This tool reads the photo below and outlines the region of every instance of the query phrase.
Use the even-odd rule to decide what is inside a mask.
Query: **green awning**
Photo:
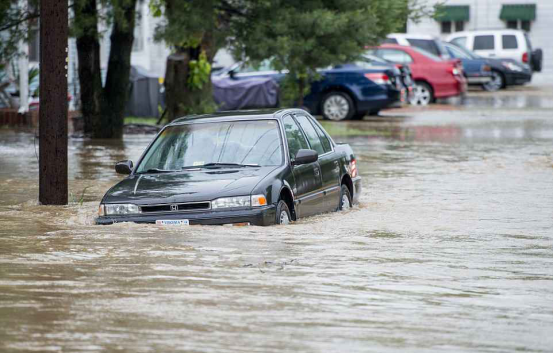
[[[446,21],[469,21],[469,6],[438,6],[436,9],[435,16],[434,16],[436,20],[441,22]]]
[[[505,21],[516,20],[527,20],[531,21],[535,20],[536,14],[536,4],[515,4],[513,5],[503,5],[500,15],[500,19]]]

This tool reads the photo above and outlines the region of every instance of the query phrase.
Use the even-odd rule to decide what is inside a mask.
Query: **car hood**
[[[248,195],[261,180],[278,167],[274,166],[254,168],[250,167],[234,169],[206,169],[186,171],[174,173],[145,174],[133,175],[120,182],[109,190],[103,198],[103,203],[123,203],[130,202],[138,204],[158,204],[188,202],[213,200],[220,197]]]

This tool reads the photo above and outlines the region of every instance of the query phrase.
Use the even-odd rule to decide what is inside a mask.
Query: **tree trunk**
[[[111,43],[105,87],[103,92],[102,109],[101,116],[99,120],[100,124],[96,126],[93,132],[93,138],[120,138],[123,133],[123,128],[125,109],[129,96],[130,84],[129,80],[131,65],[131,54],[134,37],[135,14],[136,4],[137,0],[130,0],[122,8],[123,17],[122,21],[115,20],[113,26],[111,37],[110,36]]]
[[[78,71],[80,86],[81,111],[84,119],[84,133],[87,135],[93,134],[95,125],[100,125],[102,92],[102,87],[100,65],[100,49],[97,25],[97,8],[96,0],[87,0],[80,6],[76,3],[74,6],[75,22],[82,24],[82,33],[76,38],[76,42],[78,54]]]
[[[167,116],[169,121],[172,121],[188,113],[183,103],[186,102],[187,90],[187,80],[189,68],[189,58],[188,53],[181,52],[168,56],[166,64],[166,70],[164,83],[165,87],[165,100]]]
[[[201,89],[190,88],[188,84],[189,64],[191,60],[197,60],[203,51],[206,55],[206,59],[211,65],[216,49],[211,33],[205,32],[199,46],[179,48],[177,53],[168,56],[166,67],[166,73],[164,83],[165,87],[166,109],[169,122],[184,115],[208,113],[214,110],[216,107],[213,101],[212,86],[211,80],[205,83]]]

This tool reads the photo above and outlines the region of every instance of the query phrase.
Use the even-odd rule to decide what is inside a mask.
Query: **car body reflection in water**
[[[0,130],[0,349],[4,351],[436,351],[552,351],[552,110],[530,110],[425,112],[409,117],[394,117],[345,125],[325,125],[335,140],[349,142],[356,153],[364,187],[360,206],[346,212],[320,215],[290,225],[266,228],[206,226],[178,227],[126,224],[101,227],[92,225],[103,191],[121,179],[112,171],[115,160],[137,159],[152,136],[127,136],[122,143],[71,140],[69,165],[72,202],[68,207],[37,206],[37,167],[32,135]]]

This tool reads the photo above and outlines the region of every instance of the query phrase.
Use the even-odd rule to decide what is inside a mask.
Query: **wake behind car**
[[[357,172],[355,156],[348,144],[336,144],[317,121],[305,111],[297,109],[272,111],[237,111],[181,118],[164,127],[145,151],[135,167],[131,161],[123,161],[116,164],[116,172],[129,175],[109,190],[101,200],[97,225],[124,222],[167,224],[248,224],[259,225],[286,224],[299,218],[326,212],[347,209],[358,202],[361,190],[361,178]]]

